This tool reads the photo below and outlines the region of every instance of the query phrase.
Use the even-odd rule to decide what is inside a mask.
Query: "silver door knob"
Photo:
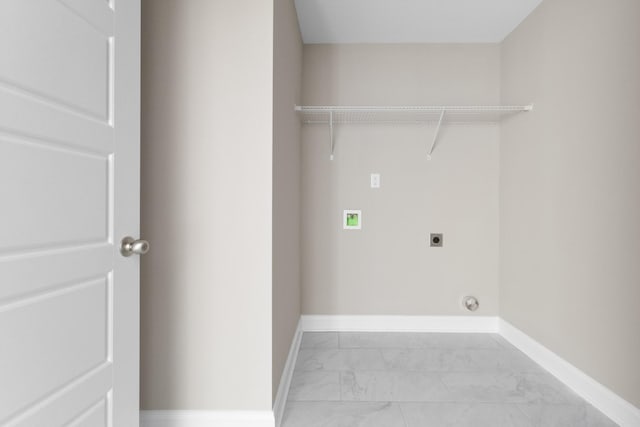
[[[129,236],[122,239],[121,246],[121,254],[126,257],[128,257],[135,254],[140,255],[146,254],[150,250],[150,245],[148,241],[144,240],[137,240]]]

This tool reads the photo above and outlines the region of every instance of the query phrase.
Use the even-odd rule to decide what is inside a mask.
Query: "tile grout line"
[[[533,421],[531,417],[525,413],[525,412],[521,407],[522,404],[515,404],[517,410],[528,420],[532,422]]]
[[[400,401],[397,405],[399,409],[403,422],[405,427],[409,427],[409,426],[406,420],[406,417],[405,417],[401,402]]]

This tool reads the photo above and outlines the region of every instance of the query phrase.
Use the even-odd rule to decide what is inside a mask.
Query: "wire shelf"
[[[446,112],[444,122],[449,124],[487,122],[499,122],[504,115],[532,110],[532,105],[525,106],[392,106],[366,106],[295,106],[300,115],[302,122],[306,124],[329,124],[331,120],[336,124],[363,123],[414,123],[418,124],[429,123],[438,123],[442,112]]]
[[[335,124],[368,123],[377,124],[381,123],[402,124],[436,124],[436,129],[427,155],[430,160],[442,124],[498,123],[503,116],[533,110],[533,104],[524,106],[296,106],[295,110],[300,114],[302,122],[306,124],[329,124],[330,159],[333,159],[335,145],[333,128]]]

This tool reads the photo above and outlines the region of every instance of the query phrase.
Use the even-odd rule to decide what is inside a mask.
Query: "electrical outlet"
[[[381,182],[380,174],[378,173],[372,173],[371,176],[371,188],[380,188]]]

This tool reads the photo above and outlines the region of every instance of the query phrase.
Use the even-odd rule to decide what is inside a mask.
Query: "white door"
[[[138,426],[139,294],[139,256],[120,256],[120,240],[125,236],[139,236],[139,68],[140,0],[0,0],[0,425],[32,427],[80,426],[93,427],[109,426],[124,427]]]

